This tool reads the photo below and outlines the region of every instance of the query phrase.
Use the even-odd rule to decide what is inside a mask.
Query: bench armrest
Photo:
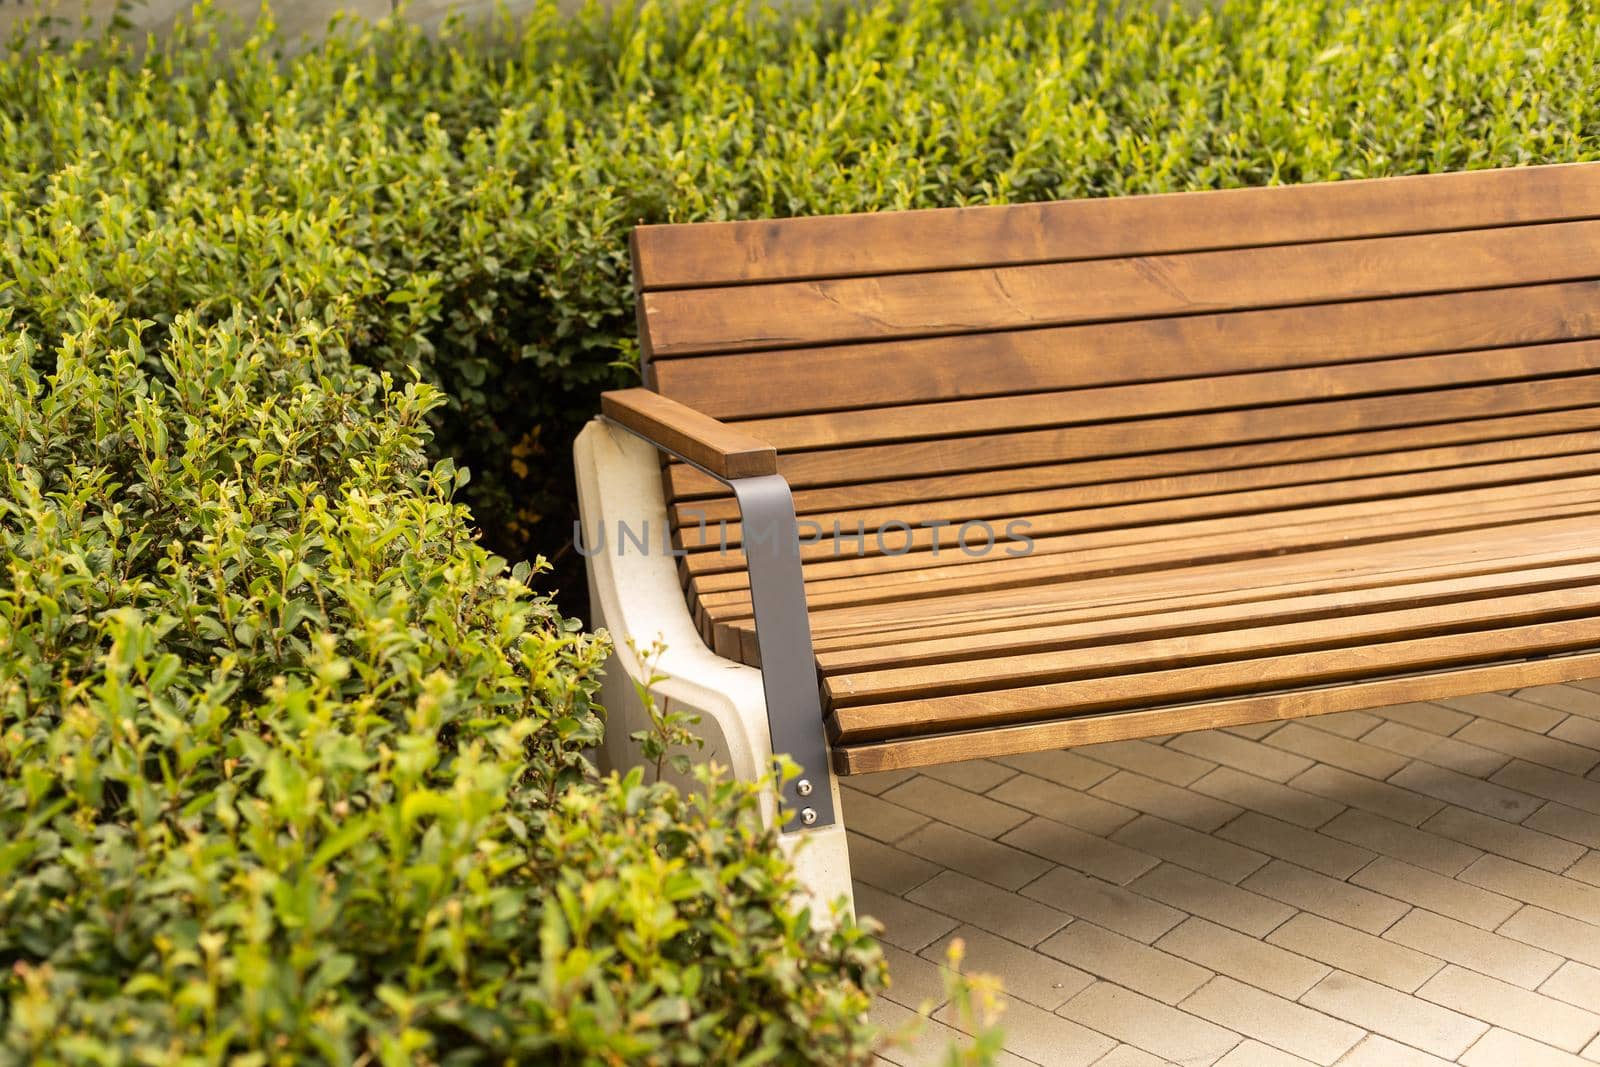
[[[641,387],[602,394],[603,419],[651,444],[698,467],[729,486],[740,510],[772,752],[787,753],[800,767],[802,776],[784,786],[784,803],[794,814],[789,830],[835,825],[834,789],[799,550],[798,527],[792,495],[784,478],[778,474],[776,448],[684,405]]]
[[[612,422],[682,458],[723,481],[777,474],[776,450],[772,445],[730,427],[685,405],[644,388],[631,388],[604,393],[601,398],[603,415]]]

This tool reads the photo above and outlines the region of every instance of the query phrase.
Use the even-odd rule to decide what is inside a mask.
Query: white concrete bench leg
[[[694,709],[702,718],[695,731],[706,740],[701,757],[726,765],[738,779],[751,782],[766,772],[773,757],[760,670],[720,657],[706,647],[687,608],[676,564],[667,547],[669,526],[661,481],[659,451],[643,440],[596,419],[585,428],[574,443],[577,485],[588,567],[592,627],[609,630],[614,646],[602,685],[602,700],[607,711],[606,741],[600,759],[603,769],[623,770],[643,761],[631,734],[649,727],[648,717],[634,687],[653,674],[660,679],[652,688],[655,700],[672,710]],[[842,896],[853,911],[853,895],[843,818],[829,827],[781,834],[780,841],[793,856],[800,879],[825,917],[832,902]],[[776,796],[768,794],[763,801],[763,815],[770,826],[777,814]],[[665,648],[653,664],[642,663],[639,657],[659,641]],[[647,543],[647,551],[618,537],[619,525]],[[835,811],[840,811],[837,780],[833,779]]]

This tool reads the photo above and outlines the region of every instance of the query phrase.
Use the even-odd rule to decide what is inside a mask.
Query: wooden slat
[[[1600,430],[1532,436],[1236,468],[1206,469],[1126,481],[1082,481],[1079,464],[1057,464],[1004,472],[989,471],[931,478],[807,490],[794,495],[797,514],[822,523],[835,519],[852,526],[858,520],[875,526],[895,514],[932,517],[953,513],[977,516],[1003,516],[1041,510],[1044,502],[1065,491],[1073,506],[1082,508],[1298,485],[1329,483],[1411,472],[1489,465],[1507,461],[1600,451]],[[732,496],[674,503],[670,510],[674,529],[738,522],[739,510]],[[1556,419],[1600,425],[1600,409],[1554,413]],[[1531,416],[1528,421],[1550,419],[1552,415]]]
[[[1114,644],[1162,636],[1214,633],[1245,626],[1276,625],[1412,606],[1451,605],[1477,598],[1592,584],[1600,578],[1599,547],[1579,554],[1581,562],[1552,566],[1528,566],[1525,560],[1489,573],[1341,590],[1334,593],[1288,595],[1266,600],[1259,591],[1245,601],[1234,595],[1229,602],[1214,606],[1196,606],[1203,599],[1146,601],[1144,612],[1124,607],[1120,613],[1104,607],[1045,613],[1007,625],[992,623],[953,634],[954,627],[931,627],[876,644],[817,647],[818,667],[826,676],[897,671],[901,669],[975,661],[1056,650]]]
[[[1099,321],[1141,319],[1266,307],[1342,302],[1594,278],[1600,242],[1600,220],[1497,229],[1121,259],[772,284],[738,288],[645,292],[642,297],[654,361],[687,355],[1058,326]]]
[[[979,622],[1071,606],[1090,607],[1171,598],[1198,598],[1222,593],[1210,603],[1319,592],[1406,581],[1408,575],[1424,572],[1437,576],[1497,569],[1505,562],[1528,557],[1531,565],[1585,556],[1594,546],[1594,519],[1587,514],[1539,519],[1488,533],[1480,529],[1439,533],[1374,547],[1370,544],[1347,545],[1280,556],[1266,556],[1197,564],[1175,570],[1109,575],[1060,584],[969,593],[912,602],[822,608],[812,612],[813,631],[818,639],[905,626],[905,622]]]
[[[1533,379],[1557,379],[1600,369],[1600,340],[1427,356],[1359,364],[1188,379],[1165,382],[895,406],[837,413],[735,421],[729,424],[786,452],[962,436],[976,437],[1004,431],[1150,418],[1160,416],[1290,404],[1312,398],[1322,401]]]
[[[719,418],[750,418],[1154,381],[1344,363],[1600,337],[1600,282],[1586,282],[1135,321],[658,361],[651,372],[660,391]]]
[[[915,528],[907,535],[892,537],[892,549],[909,543],[915,555],[933,547],[956,548],[961,539],[960,523],[987,520],[999,536],[1008,522],[1026,521],[1026,532],[1036,536],[1079,531],[1146,526],[1212,517],[1288,512],[1301,508],[1370,501],[1378,508],[1394,498],[1416,499],[1426,507],[1439,493],[1546,481],[1600,471],[1599,452],[1272,487],[1252,486],[1230,492],[1199,494],[1116,503],[1100,502],[1097,494],[1074,489],[838,513],[816,521],[802,532],[802,560],[835,562],[842,556],[881,556],[881,550],[869,534],[865,551],[857,553],[854,541],[833,537],[833,523],[843,531],[876,531],[895,521]],[[677,542],[687,551],[688,572],[698,577],[743,568],[741,522],[684,527]],[[929,522],[952,524],[933,528],[919,526]]]
[[[1153,552],[1181,559],[1185,550],[1203,553],[1213,546],[1254,548],[1254,554],[1269,554],[1320,539],[1359,537],[1374,540],[1403,538],[1406,531],[1427,530],[1429,525],[1467,527],[1513,521],[1512,516],[1555,512],[1562,507],[1583,507],[1600,500],[1600,477],[1591,474],[1531,486],[1515,484],[1421,496],[1400,506],[1386,499],[1130,526],[1064,532],[1038,531],[1028,554],[1001,548],[978,559],[957,551],[830,559],[806,565],[807,595],[855,589],[893,588],[893,595],[913,596],[916,585],[945,582],[955,575],[965,585],[977,587],[988,577],[1029,581],[1095,560]],[[708,607],[731,601],[726,595],[749,588],[741,571],[698,576],[693,583]],[[1068,515],[1040,517],[1066,526]],[[1065,563],[1051,557],[1072,555]]]
[[[845,775],[904,769],[952,761],[999,757],[1058,748],[1287,719],[1488,692],[1506,688],[1557,683],[1600,676],[1600,652],[1581,652],[1560,657],[1508,662],[1286,692],[1097,715],[1083,715],[1039,723],[835,748],[834,770]]]
[[[1518,588],[1516,572],[1574,565],[1588,566],[1600,558],[1592,533],[1592,518],[1516,526],[1513,539],[1488,540],[1478,531],[1450,533],[1385,545],[1379,553],[1366,544],[1278,557],[1264,557],[1157,572],[1120,575],[1025,591],[814,612],[817,653],[843,649],[892,654],[903,647],[914,658],[918,643],[976,638],[1002,644],[1008,631],[1055,624],[1090,623],[1106,625],[1159,619],[1191,610],[1238,606],[1262,615],[1323,596],[1360,597],[1423,583],[1486,580],[1504,588]],[[723,626],[723,638],[745,663],[760,664],[750,620],[743,619]]]
[[[1359,520],[1347,520],[1331,531],[1314,525],[1283,532],[1265,549],[1260,538],[1237,533],[1188,542],[1169,542],[1141,549],[1115,547],[1004,562],[1016,565],[976,573],[979,563],[947,571],[912,571],[898,581],[878,582],[869,578],[807,584],[808,607],[818,628],[826,623],[826,613],[888,605],[911,611],[926,603],[930,613],[954,600],[964,599],[981,604],[1012,593],[1023,606],[1056,601],[1088,582],[1141,574],[1176,577],[1192,569],[1277,556],[1296,562],[1321,552],[1360,547],[1382,559],[1408,540],[1428,539],[1443,533],[1480,533],[1482,542],[1493,545],[1495,537],[1522,536],[1524,528],[1546,519],[1574,518],[1592,522],[1600,512],[1600,501],[1590,499],[1579,503],[1498,511],[1480,516],[1466,514],[1391,525],[1375,533],[1363,529]],[[748,593],[710,594],[699,599],[697,614],[718,646],[738,647],[737,624],[751,618]],[[1025,571],[1020,563],[1037,564]]]
[[[834,713],[840,743],[925,733],[986,728],[1050,716],[1228,696],[1289,686],[1320,684],[1574,650],[1600,646],[1600,618],[1581,618],[1260,658],[1010,689],[992,689],[980,694],[929,698],[838,709]]]
[[[1600,575],[1591,570],[1577,586],[1450,602],[1439,606],[1402,606],[1362,612],[1354,603],[1337,615],[1263,625],[1226,627],[1200,633],[1162,633],[1138,639],[1090,643],[1070,648],[988,655],[865,671],[828,672],[825,690],[834,709],[991,691],[999,678],[1007,689],[1208,664],[1221,664],[1304,651],[1340,648],[1478,630],[1492,626],[1525,625],[1557,619],[1600,615]]]
[[[634,388],[602,394],[602,413],[613,422],[671,450],[722,479],[769,475],[776,472],[776,452],[771,444],[726,425],[668,398],[642,388]]]
[[[1486,420],[1600,405],[1600,379],[1588,377],[1567,381],[1558,391],[1532,382],[1441,391],[1420,402],[1409,398],[1384,397],[1295,405],[1264,411],[1246,410],[1160,418],[1142,421],[1136,433],[1114,424],[1023,431],[963,440],[923,441],[780,455],[779,470],[793,486],[804,488],[963,473],[1143,454],[1162,458],[1105,465],[1097,481],[1185,470],[1181,453],[1203,448],[1216,449],[1202,459],[1214,469],[1255,466],[1271,462],[1380,451],[1392,446],[1424,447],[1517,435],[1502,422],[1475,425]],[[676,465],[667,469],[673,497],[721,488],[697,472],[688,475]],[[1568,429],[1593,429],[1593,422],[1572,418],[1546,420],[1541,426],[1561,425]],[[1391,436],[1385,444],[1365,438],[1374,431],[1410,429],[1414,432]],[[1336,451],[1317,439],[1336,435],[1359,435],[1331,445]],[[1273,449],[1261,450],[1259,445],[1279,441]]]
[[[1256,244],[1278,244],[1596,217],[1600,197],[1600,168],[1592,164],[1563,165],[1349,181],[1324,184],[891,213],[637,228],[634,234],[635,272],[643,288],[681,287],[926,270],[995,262],[1032,262],[1139,255]]]

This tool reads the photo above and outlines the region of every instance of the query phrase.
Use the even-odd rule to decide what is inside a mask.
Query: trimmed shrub
[[[633,776],[597,782],[582,753],[603,728],[591,700],[604,643],[583,633],[471,537],[453,463],[425,461],[426,416],[442,399],[426,382],[403,386],[349,361],[334,327],[303,320],[290,328],[233,316],[208,326],[186,311],[159,329],[85,294],[69,327],[48,347],[0,315],[0,510],[0,1063],[571,1063],[864,1062],[871,1035],[862,1018],[882,962],[856,925],[823,934],[789,903],[794,875],[759,820],[757,789],[713,780],[693,797]]]

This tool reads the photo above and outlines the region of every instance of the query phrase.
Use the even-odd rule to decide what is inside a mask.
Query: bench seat
[[[1271,188],[815,219],[641,227],[633,238],[645,386],[669,414],[652,423],[640,397],[617,397],[610,415],[636,433],[675,427],[660,473],[686,607],[707,646],[729,661],[762,666],[744,523],[729,463],[775,473],[788,485],[799,530],[797,569],[834,770],[848,774],[1455,695],[1600,674],[1600,163]]]

